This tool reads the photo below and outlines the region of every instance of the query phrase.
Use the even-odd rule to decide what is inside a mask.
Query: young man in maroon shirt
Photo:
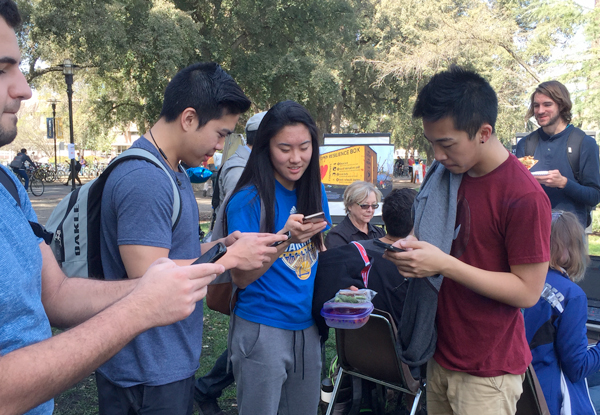
[[[436,321],[438,332],[436,352],[428,364],[427,379],[428,414],[494,415],[514,414],[522,389],[523,376],[532,358],[525,336],[523,319],[520,309],[532,306],[538,301],[548,268],[551,208],[548,199],[538,183],[517,159],[506,150],[495,134],[497,99],[492,87],[480,76],[456,66],[447,71],[436,74],[419,94],[412,115],[423,119],[424,135],[433,147],[435,159],[454,175],[462,175],[457,197],[457,212],[451,252],[446,254],[432,244],[414,239],[398,241],[394,244],[408,251],[401,253],[385,253],[386,257],[394,262],[404,277],[421,278],[441,274],[444,278],[439,294]]]

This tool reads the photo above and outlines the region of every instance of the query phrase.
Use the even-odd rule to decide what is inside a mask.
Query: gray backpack
[[[24,167],[24,163],[25,161],[26,155],[22,153],[19,153],[12,161],[9,166],[12,168],[21,169]]]
[[[104,279],[100,250],[100,227],[102,196],[106,180],[113,169],[123,161],[133,159],[140,159],[148,161],[164,171],[169,178],[173,187],[174,197],[172,217],[172,230],[177,224],[181,214],[181,198],[178,187],[166,167],[150,152],[141,148],[130,148],[114,159],[99,177],[74,190],[61,201],[53,211],[45,226],[47,230],[54,233],[54,237],[50,245],[57,261],[66,275],[70,277],[82,277]]]

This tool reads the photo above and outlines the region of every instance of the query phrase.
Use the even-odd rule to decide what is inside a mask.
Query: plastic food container
[[[320,313],[324,318],[326,323],[329,327],[341,329],[357,329],[363,326],[367,322],[374,307],[372,302],[360,303],[326,302],[323,307]]]

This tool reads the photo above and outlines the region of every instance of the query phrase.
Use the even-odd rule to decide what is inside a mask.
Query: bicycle
[[[40,177],[44,182],[51,183],[55,181],[57,177],[57,172],[55,172],[54,167],[54,166],[47,164],[43,164],[38,167],[38,172],[39,170]]]
[[[42,174],[37,167],[29,166],[26,171],[29,176],[29,189],[34,196],[39,196],[43,195],[45,188],[44,183],[41,177]],[[23,185],[25,185],[25,180],[22,176],[17,176]]]

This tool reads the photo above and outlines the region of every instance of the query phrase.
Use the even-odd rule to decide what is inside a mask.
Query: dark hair
[[[570,93],[564,85],[557,81],[553,80],[539,84],[535,91],[531,94],[530,101],[530,106],[526,115],[527,120],[534,115],[534,98],[535,94],[539,93],[549,97],[553,101],[557,104],[560,110],[560,116],[568,125],[572,119],[572,115],[571,111],[572,107],[572,103],[570,97]]]
[[[274,232],[275,220],[275,176],[270,151],[270,142],[284,127],[302,124],[308,128],[311,137],[312,147],[311,160],[305,172],[296,183],[297,204],[296,208],[298,213],[308,215],[322,211],[321,176],[320,177],[318,130],[315,122],[308,111],[301,105],[293,101],[284,101],[276,104],[269,110],[261,122],[257,132],[251,154],[244,170],[233,192],[234,193],[249,185],[255,185],[259,197],[265,206],[265,219],[267,231]],[[310,238],[320,251],[323,247],[321,235],[317,234]],[[272,168],[264,168],[268,165]]]
[[[14,29],[21,25],[22,21],[18,8],[15,2],[11,0],[0,0],[0,15],[6,22],[8,26]]]
[[[412,207],[414,201],[417,193],[414,189],[406,188],[401,189],[394,189],[385,197],[382,208],[382,216],[386,229],[387,234],[394,237],[403,238],[409,234],[413,228]]]
[[[413,109],[413,117],[422,119],[429,122],[434,122],[450,116],[454,122],[454,129],[468,133],[470,139],[474,139],[477,132],[484,123],[489,123],[494,133],[498,110],[498,103],[496,94],[488,82],[482,77],[474,72],[468,71],[454,64],[449,70],[435,74],[419,93]]]
[[[26,153],[28,151],[24,148],[23,148],[19,151],[22,153]]]
[[[246,142],[248,146],[254,146],[254,143],[258,130],[253,130],[255,131],[246,131]]]
[[[187,108],[192,108],[196,111],[199,122],[198,129],[214,119],[218,119],[227,114],[241,114],[250,108],[251,103],[237,83],[217,64],[200,62],[191,65],[178,72],[169,83],[165,91],[163,105],[160,115],[168,122],[175,121],[180,114]]]

